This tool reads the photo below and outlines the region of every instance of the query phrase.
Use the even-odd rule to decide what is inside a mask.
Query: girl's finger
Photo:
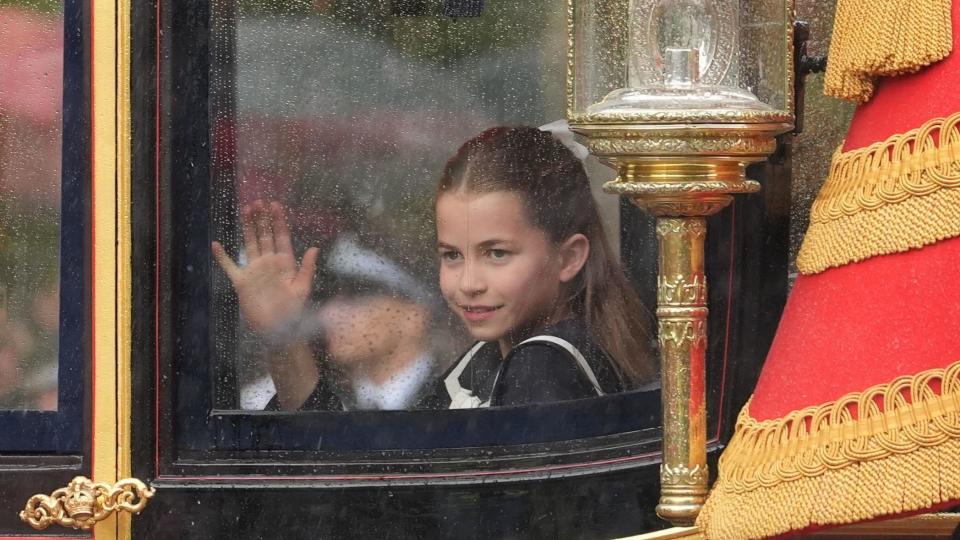
[[[236,285],[236,277],[239,269],[219,242],[213,240],[212,245],[212,251],[215,259],[228,276],[231,281]]]
[[[316,271],[316,265],[319,252],[319,248],[311,247],[305,253],[301,262],[300,268],[294,279],[294,283],[300,288],[307,290],[310,288]]]
[[[241,210],[241,216],[244,246],[248,262],[260,256],[260,250],[257,238],[255,221],[254,219],[253,210],[250,205],[244,205]]]
[[[255,203],[257,228],[259,244],[261,254],[270,254],[274,253],[274,247],[273,228],[271,222],[271,218],[269,210],[265,208],[262,202],[258,200]]]
[[[274,201],[270,205],[275,245],[277,252],[286,254],[293,255],[293,250],[291,237],[283,206],[278,202]]]

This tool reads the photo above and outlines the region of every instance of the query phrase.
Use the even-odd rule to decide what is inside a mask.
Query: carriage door
[[[520,124],[555,129],[565,113],[566,1],[478,2],[388,0],[283,2],[157,0],[132,5],[132,236],[133,474],[157,490],[147,510],[132,520],[137,538],[339,537],[615,538],[669,527],[654,514],[658,493],[661,442],[659,386],[655,380],[640,388],[584,400],[471,410],[418,410],[405,398],[420,381],[439,377],[471,343],[438,296],[433,206],[436,183],[447,160],[464,141],[490,127]],[[712,454],[728,429],[751,382],[728,357],[748,366],[772,330],[738,325],[745,306],[726,303],[730,290],[740,286],[740,261],[772,265],[752,241],[739,241],[745,223],[728,213],[716,219],[717,240],[711,258],[715,280],[708,405]],[[305,316],[268,333],[213,252],[220,249],[238,269],[254,263],[249,226],[258,209],[276,233],[280,219],[290,241],[276,239],[297,263],[313,247],[319,252]],[[649,221],[598,189],[613,173],[593,160],[586,161],[607,231],[647,306],[655,304],[655,236]],[[340,399],[314,399],[301,407],[287,408],[277,373],[278,366],[312,382],[322,375]],[[385,358],[408,344],[429,364],[424,377],[412,363],[380,394],[369,358]],[[784,217],[768,218],[762,197],[745,206],[756,230]],[[288,354],[293,339],[306,354]],[[331,312],[351,314],[331,325]]]
[[[564,118],[565,2],[325,1],[157,1],[132,4],[132,118],[132,474],[157,490],[146,509],[131,521],[136,538],[567,537],[611,538],[669,526],[654,516],[660,443],[658,386],[573,402],[474,410],[415,410],[409,397],[422,382],[435,379],[471,344],[438,295],[432,199],[441,170],[463,140],[498,124],[543,126]],[[252,263],[243,228],[251,208],[280,208],[295,262],[311,247],[320,251],[307,295],[312,311],[282,332],[263,334],[212,251],[214,241],[239,268]],[[284,366],[316,381],[318,370],[344,398],[332,407],[322,400],[288,411],[273,370],[277,345],[300,339],[308,353]],[[383,391],[369,362],[410,346],[415,360]],[[611,239],[619,245],[619,201],[607,196],[602,210]],[[590,164],[597,185],[612,174],[595,162]],[[343,316],[338,335],[321,323],[329,316]]]

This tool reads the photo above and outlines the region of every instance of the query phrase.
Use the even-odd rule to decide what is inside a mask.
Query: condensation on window
[[[555,129],[564,117],[566,58],[565,1],[486,2],[480,17],[451,17],[443,13],[444,3],[374,0],[289,2],[263,1],[214,3],[210,104],[213,121],[212,230],[217,271],[214,276],[217,401],[219,408],[286,409],[311,401],[309,408],[400,409],[413,407],[474,338],[441,295],[434,207],[437,185],[446,164],[463,142],[491,127],[522,125]],[[618,200],[598,187],[614,173],[591,158],[586,166],[614,258],[619,250]],[[329,382],[329,394],[316,395],[317,377]]]
[[[0,4],[0,99],[0,409],[29,409],[52,410],[57,408],[58,369],[60,180],[63,38],[63,1],[13,0]]]

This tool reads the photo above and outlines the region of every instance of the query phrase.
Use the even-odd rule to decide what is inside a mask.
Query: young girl
[[[438,188],[436,211],[441,290],[445,299],[478,343],[459,359],[445,375],[433,406],[466,407],[515,405],[582,398],[616,392],[652,381],[656,374],[649,319],[609,247],[582,162],[550,134],[530,127],[492,128],[464,144],[446,166]]]
[[[657,373],[648,316],[634,293],[607,242],[582,163],[550,134],[531,127],[496,127],[466,142],[447,164],[439,184],[435,204],[441,293],[477,342],[443,374],[419,405],[431,408],[466,408],[528,404],[584,398],[635,388],[652,381]],[[276,273],[299,291],[305,291],[315,269],[316,251],[308,251],[299,270],[295,266],[281,209],[274,203],[269,210],[244,210],[245,242],[254,242],[257,247],[246,251],[273,256],[277,246],[284,246],[283,261]],[[299,375],[289,368],[276,370],[275,380],[282,409],[336,403],[328,384],[311,368]],[[214,253],[236,287],[244,315],[258,320],[256,294],[243,292],[260,287],[265,280],[255,258],[239,269],[215,242]],[[281,395],[286,384],[276,376],[297,378],[290,400]],[[283,356],[306,358],[302,344],[291,344]],[[307,296],[303,292],[288,304],[303,306]],[[288,321],[297,312],[286,308],[281,316]]]

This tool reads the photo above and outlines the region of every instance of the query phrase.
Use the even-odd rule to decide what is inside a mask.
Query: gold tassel
[[[727,489],[721,478],[714,487],[696,523],[707,540],[752,540],[804,530],[811,527],[836,526],[920,511],[957,498],[956,461],[960,451],[960,441],[950,440],[937,447],[906,455],[893,455],[878,461],[851,464],[848,468],[827,472],[817,477],[807,477],[774,487],[764,487],[748,492],[738,492]],[[864,482],[851,481],[852,478],[863,478]]]
[[[707,539],[729,540],[756,539],[819,526],[841,525],[921,510],[960,499],[960,360],[944,368],[929,370],[845,396],[836,401],[793,412],[780,419],[758,421],[749,416],[749,402],[740,413],[734,436],[719,461],[719,476],[696,522]],[[854,407],[862,415],[856,418],[849,412]]]
[[[869,100],[873,93],[876,77],[910,73],[944,58],[950,53],[952,47],[951,0],[838,0],[823,90],[828,95],[861,103]]]

